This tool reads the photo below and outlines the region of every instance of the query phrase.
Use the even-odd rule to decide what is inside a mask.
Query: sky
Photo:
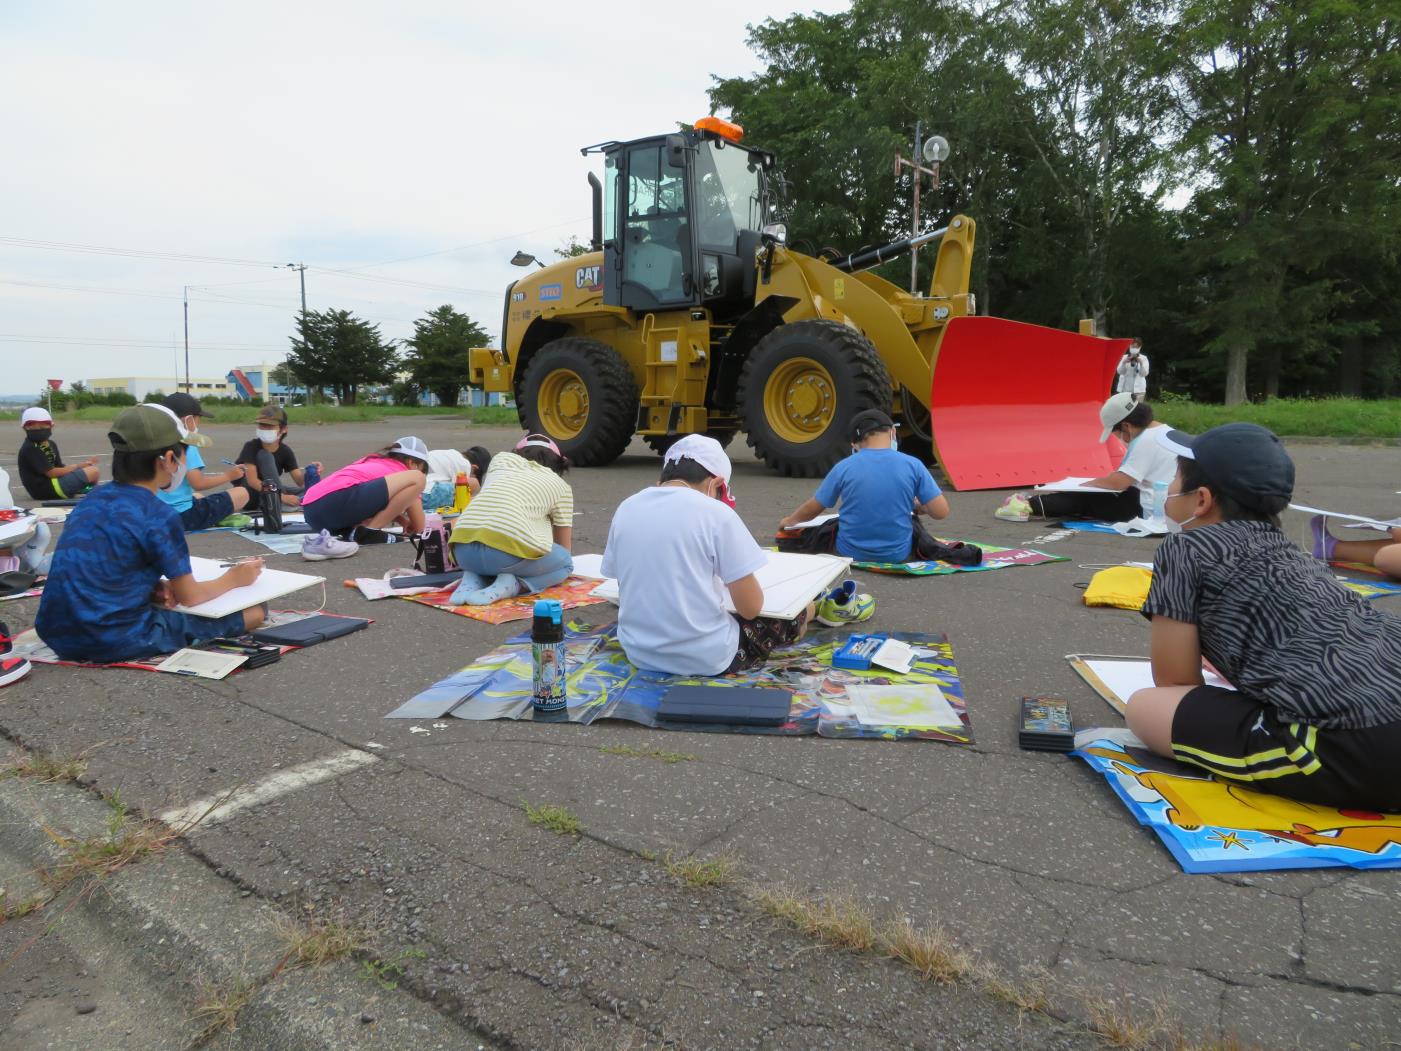
[[[507,262],[518,248],[547,260],[571,236],[588,240],[590,204],[586,175],[600,160],[579,156],[583,145],[659,133],[707,113],[711,76],[747,75],[759,67],[746,42],[746,25],[799,12],[844,10],[846,0],[709,0],[700,8],[621,0],[605,5],[538,0],[527,5],[421,0],[395,5],[354,0],[204,4],[6,0],[0,9],[0,178],[0,395],[38,392],[46,380],[184,374],[184,297],[188,295],[191,375],[223,376],[230,368],[282,360],[300,301],[296,264],[304,263],[308,309],[346,309],[377,324],[385,338],[409,337],[415,317],[448,302],[497,335],[505,286],[521,272]]]

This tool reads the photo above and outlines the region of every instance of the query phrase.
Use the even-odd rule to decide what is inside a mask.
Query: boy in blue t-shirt
[[[217,475],[205,476],[204,471],[205,464],[198,449],[211,446],[211,440],[198,432],[198,419],[204,416],[200,402],[188,393],[178,392],[165,398],[162,404],[178,418],[185,431],[184,443],[186,447],[185,469],[168,488],[157,490],[157,496],[177,512],[186,532],[211,528],[242,509],[248,503],[249,491],[241,487],[201,497],[196,495],[196,490],[206,490],[222,484],[243,480],[245,472],[239,466]]]
[[[172,652],[198,640],[248,632],[263,623],[266,608],[256,606],[222,618],[207,618],[176,612],[174,605],[194,606],[254,582],[262,570],[262,559],[240,563],[213,580],[197,581],[194,577],[179,515],[155,495],[184,469],[186,433],[172,412],[162,406],[147,404],[125,409],[112,424],[113,483],[95,488],[70,515],[57,545],[35,624],[39,636],[64,660],[112,663]]]
[[[918,550],[915,516],[922,513],[939,520],[949,515],[949,503],[922,462],[895,449],[895,424],[886,413],[872,408],[859,413],[851,421],[852,456],[834,465],[813,496],[780,522],[780,529],[790,530],[794,523],[805,521],[840,503],[840,518],[835,531],[834,546],[836,554],[867,562],[902,562],[929,557]]]

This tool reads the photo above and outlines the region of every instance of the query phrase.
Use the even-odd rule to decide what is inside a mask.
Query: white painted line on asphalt
[[[342,752],[276,772],[258,782],[241,786],[159,814],[157,818],[176,829],[198,820],[198,828],[221,822],[244,810],[305,787],[334,778],[379,760],[375,755],[356,749],[347,749]]]

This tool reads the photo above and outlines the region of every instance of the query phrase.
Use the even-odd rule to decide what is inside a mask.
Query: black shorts
[[[212,528],[225,518],[234,513],[232,498],[228,492],[221,491],[204,498],[196,498],[189,509],[180,512],[181,522],[186,532],[190,532]]]
[[[1323,729],[1302,723],[1283,721],[1273,706],[1224,688],[1202,685],[1187,692],[1175,712],[1172,729],[1172,750],[1178,760],[1206,769],[1218,777],[1303,802],[1345,808],[1401,812],[1401,722],[1362,729]]]
[[[743,619],[732,613],[739,625],[739,640],[736,655],[725,673],[754,669],[764,664],[774,649],[797,641],[806,623],[808,614],[805,610],[799,617],[791,621],[762,617]]]
[[[328,493],[311,502],[302,504],[307,525],[316,533],[324,529],[334,533],[361,524],[381,512],[389,503],[387,481],[381,477]]]

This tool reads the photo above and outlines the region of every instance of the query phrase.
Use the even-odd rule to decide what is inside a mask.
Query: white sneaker
[[[317,561],[350,557],[358,552],[359,545],[353,542],[340,540],[331,536],[328,530],[323,529],[318,536],[309,537],[302,543],[302,557],[309,561]]]

